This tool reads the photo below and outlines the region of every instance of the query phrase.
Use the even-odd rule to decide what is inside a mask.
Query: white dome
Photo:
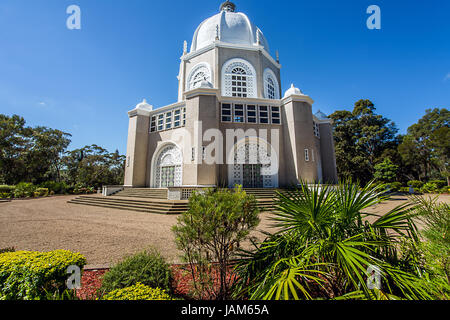
[[[150,111],[152,111],[153,107],[154,106],[149,105],[146,100],[147,99],[143,99],[143,101],[136,105],[136,109]]]
[[[284,96],[285,98],[292,95],[302,95],[302,96],[304,95],[301,91],[300,89],[295,87],[294,84],[291,84],[291,87],[285,92]]]
[[[195,32],[191,47],[191,53],[207,46],[217,40],[226,43],[247,46],[251,46],[260,44],[268,53],[269,51],[268,43],[261,30],[251,23],[249,19],[245,14],[238,12],[234,12],[235,7],[233,3],[227,1],[221,5],[221,12],[207,19],[201,23]]]

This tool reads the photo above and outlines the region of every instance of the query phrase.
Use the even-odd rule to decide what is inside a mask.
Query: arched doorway
[[[248,140],[243,143],[238,143],[234,148],[234,163],[228,165],[228,177],[229,187],[233,187],[237,184],[241,185],[245,188],[274,188],[278,187],[278,164],[275,164],[272,157],[267,151],[270,147],[270,145],[260,140]],[[276,172],[272,172],[274,168],[276,168]],[[278,162],[278,157],[274,157],[277,159]]]
[[[152,169],[154,178],[153,184],[152,184],[154,188],[164,188],[182,185],[182,155],[181,151],[175,144],[170,144],[163,147],[159,152],[156,158],[156,160]]]

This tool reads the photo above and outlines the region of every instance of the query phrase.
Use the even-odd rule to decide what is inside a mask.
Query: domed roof
[[[196,30],[194,35],[190,51],[193,52],[207,46],[215,41],[220,41],[226,43],[247,46],[259,45],[263,46],[266,51],[269,52],[269,47],[266,39],[261,30],[251,23],[248,17],[244,14],[239,12],[235,12],[235,6],[232,2],[226,1],[220,7],[221,12],[203,21]]]
[[[304,95],[301,91],[300,89],[295,87],[294,84],[291,84],[291,87],[285,92],[284,96],[285,98],[292,95]]]
[[[143,99],[143,101],[137,104],[135,109],[150,111],[152,111],[153,107],[154,106],[149,105],[146,100],[147,99]]]

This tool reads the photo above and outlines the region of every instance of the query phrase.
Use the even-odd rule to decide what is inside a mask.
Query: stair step
[[[171,211],[165,210],[160,210],[153,208],[146,208],[148,209],[140,208],[131,208],[127,206],[114,205],[110,204],[97,203],[93,203],[79,202],[75,200],[71,200],[73,201],[69,201],[69,203],[83,205],[100,207],[131,211],[142,212],[150,213],[165,214],[180,214],[184,212],[183,210],[175,210]]]
[[[71,203],[88,204],[95,204],[111,206],[120,207],[124,207],[130,209],[155,210],[163,212],[181,211],[186,210],[187,210],[187,206],[185,207],[171,207],[149,206],[145,206],[137,204],[123,203],[106,202],[98,201],[92,201],[79,199],[75,199],[70,202]]]

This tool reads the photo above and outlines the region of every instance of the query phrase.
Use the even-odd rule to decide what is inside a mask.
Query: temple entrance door
[[[246,188],[264,188],[263,177],[261,174],[261,169],[262,165],[260,164],[243,164],[243,187]]]
[[[161,167],[160,180],[160,186],[158,187],[164,188],[171,187],[175,185],[175,166],[167,166],[165,167]]]

